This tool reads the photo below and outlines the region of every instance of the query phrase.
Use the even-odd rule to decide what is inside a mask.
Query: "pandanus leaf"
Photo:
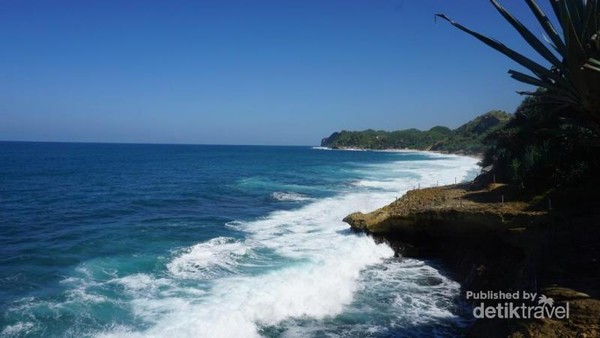
[[[552,23],[546,14],[542,10],[535,0],[526,0],[527,4],[543,28],[549,38],[553,43],[557,50],[563,57],[566,52],[566,47],[563,41]]]
[[[568,72],[563,65],[561,60],[558,59],[538,38],[517,19],[503,7],[495,0],[491,0],[491,2],[498,11],[519,33],[526,41],[534,49],[554,66],[559,69],[564,73]]]
[[[593,58],[589,58],[587,63],[591,65],[596,67],[600,67],[600,60],[595,59]]]
[[[459,23],[452,20],[443,14],[436,14],[435,16],[443,19],[459,29],[471,35],[491,47],[500,52],[531,71],[537,76],[542,79],[546,78],[551,79],[557,82],[565,82],[558,75],[553,73],[538,63],[517,52],[498,41],[471,30],[467,28]]]
[[[582,24],[582,14],[584,10],[582,0],[568,0],[566,1],[562,1],[566,7],[569,13],[570,21],[574,28],[578,32],[582,32],[581,22]]]
[[[592,37],[591,36],[597,32],[598,28],[598,18],[599,14],[598,7],[598,1],[587,1],[585,9],[585,19],[583,25],[583,30],[581,34],[581,40],[588,40],[588,36]]]
[[[551,67],[547,67],[491,38],[471,30],[440,13],[435,16],[441,18],[513,60],[530,71],[532,75],[510,70],[511,77],[524,83],[548,89],[542,94],[554,101],[569,103],[574,114],[597,125],[600,131],[600,0],[548,0],[557,20],[560,25],[556,27],[535,0],[524,0],[543,29],[546,42],[554,47],[554,51],[501,5],[498,0],[490,0],[493,6],[536,52],[550,63]]]
[[[511,77],[521,82],[536,86],[545,88],[552,91],[563,95],[570,98],[570,100],[575,101],[577,100],[577,94],[573,93],[566,89],[556,85],[551,82],[542,80],[514,70],[508,70]]]
[[[595,71],[600,72],[600,67],[595,66],[588,63],[587,63],[583,65],[583,68]]]
[[[558,8],[558,18],[563,30],[565,42],[568,49],[566,55],[563,55],[570,60],[574,59],[578,55],[585,55],[585,50],[578,34],[577,26],[580,26],[574,21],[573,12],[572,14],[573,9],[568,7],[574,7],[570,5],[571,1],[580,1],[578,0],[573,0],[561,1],[551,0],[551,3],[555,3]]]

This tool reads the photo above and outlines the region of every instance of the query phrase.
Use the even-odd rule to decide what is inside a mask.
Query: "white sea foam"
[[[333,326],[325,321],[313,321],[308,325],[302,322],[288,321],[284,337],[306,337],[321,336],[334,337],[395,336],[400,332],[410,332],[410,336],[453,336],[459,334],[456,330],[466,324],[464,319],[455,314],[455,302],[460,294],[460,285],[444,276],[439,271],[420,260],[410,259],[399,260],[387,259],[381,263],[371,266],[362,272],[358,282],[359,286],[352,303],[345,308],[346,318],[360,317],[368,320],[355,322],[350,325]]]
[[[278,201],[305,201],[310,199],[309,197],[298,193],[292,192],[275,192],[271,194],[272,198]]]
[[[176,277],[183,278],[205,279],[217,276],[223,272],[234,272],[237,261],[247,255],[251,254],[251,249],[243,243],[232,238],[224,237],[217,237],[206,242],[198,244],[186,249],[177,257],[167,264],[168,271]]]
[[[120,284],[128,290],[128,291],[136,293],[138,292],[151,293],[163,286],[168,286],[172,284],[168,279],[164,278],[154,278],[147,274],[141,273],[130,275],[121,278],[113,279],[112,282]]]
[[[86,287],[79,287],[72,290],[67,291],[68,302],[87,303],[100,303],[109,300],[104,296],[91,293],[87,292]]]
[[[0,334],[3,337],[22,337],[27,335],[31,332],[35,325],[33,323],[29,322],[18,322],[18,323],[11,325],[6,326],[2,331]]]
[[[357,210],[367,212],[388,203],[408,190],[416,181],[424,186],[464,179],[472,173],[476,160],[458,157],[440,157],[427,161],[401,162],[370,167],[375,176],[364,183],[365,187],[379,187],[378,191],[356,191],[334,197],[317,200],[295,210],[273,212],[265,218],[250,222],[232,222],[228,225],[245,232],[247,237],[243,241],[221,237],[176,252],[166,267],[174,283],[186,280],[210,280],[210,285],[204,294],[180,296],[176,293],[146,292],[145,285],[157,283],[157,278],[137,275],[130,280],[121,278],[121,282],[137,296],[131,303],[134,313],[149,322],[149,328],[143,331],[121,328],[101,333],[105,337],[259,337],[261,328],[280,324],[295,318],[308,318],[314,320],[335,316],[350,308],[357,297],[371,288],[386,288],[389,294],[389,306],[410,321],[420,320],[425,321],[454,316],[445,302],[458,293],[458,285],[442,276],[434,269],[419,262],[408,261],[405,265],[396,264],[391,270],[387,265],[394,253],[387,245],[377,244],[367,236],[350,234],[347,225],[340,220],[345,216]],[[281,260],[287,260],[287,264],[253,273],[226,273],[242,267],[245,258],[260,260],[260,250],[266,250]],[[403,175],[398,171],[413,172],[417,180],[389,179]],[[306,329],[290,325],[288,334]],[[364,329],[378,331],[377,327]],[[423,280],[432,282],[421,285]],[[172,287],[165,283],[164,288]]]
[[[412,324],[427,322],[432,319],[449,318],[457,317],[450,310],[452,301],[460,294],[460,285],[444,276],[436,269],[418,260],[408,259],[398,263],[386,265],[387,270],[371,270],[371,275],[366,276],[374,289],[400,289],[404,292],[393,294],[390,300],[390,305],[399,318],[410,318]]]

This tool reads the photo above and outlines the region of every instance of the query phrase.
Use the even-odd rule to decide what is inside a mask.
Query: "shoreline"
[[[316,150],[339,151],[357,151],[372,152],[395,153],[417,153],[431,155],[453,156],[460,157],[466,157],[481,160],[483,159],[483,154],[471,154],[455,153],[447,152],[432,150],[425,150],[406,148],[400,149],[396,148],[380,149],[358,148],[349,148],[345,147],[341,148],[334,148],[319,146],[313,146],[312,149]]]

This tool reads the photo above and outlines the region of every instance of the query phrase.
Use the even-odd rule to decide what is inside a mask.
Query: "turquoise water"
[[[393,258],[393,250],[362,235],[352,234],[340,219],[352,211],[370,211],[394,200],[408,189],[465,180],[476,174],[476,159],[408,152],[333,151],[307,147],[144,145],[0,142],[0,337],[254,337],[369,337],[453,335],[465,324],[456,301],[460,286],[424,261]]]

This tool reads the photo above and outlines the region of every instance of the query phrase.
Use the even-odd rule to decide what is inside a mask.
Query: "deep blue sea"
[[[459,285],[427,262],[393,257],[392,249],[365,236],[351,233],[342,218],[353,211],[370,211],[389,203],[413,187],[447,184],[472,178],[477,170],[475,158],[409,152],[338,151],[304,147],[46,143],[0,142],[0,337],[408,337],[455,335],[465,323],[458,305]]]

